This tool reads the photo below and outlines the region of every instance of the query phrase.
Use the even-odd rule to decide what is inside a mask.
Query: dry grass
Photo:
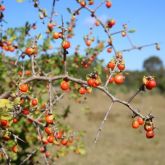
[[[152,95],[150,92],[148,95],[144,94],[140,95],[134,100],[134,104],[142,110],[143,114],[147,114],[151,112],[156,116],[155,121],[156,125],[158,128],[156,131],[156,137],[149,140],[145,138],[145,133],[142,128],[135,130],[131,128],[131,124],[132,120],[130,115],[130,111],[122,105],[114,105],[111,113],[109,117],[104,126],[104,128],[98,141],[96,145],[94,145],[93,141],[98,127],[110,103],[110,99],[106,98],[104,94],[98,92],[87,98],[86,102],[82,104],[78,104],[66,98],[60,102],[59,106],[61,110],[65,108],[69,104],[71,104],[71,113],[68,118],[66,122],[72,125],[75,130],[86,130],[86,135],[84,141],[86,145],[87,154],[84,156],[79,156],[71,153],[64,158],[55,163],[62,165],[127,165],[165,165],[165,108],[165,97],[158,95]],[[124,94],[117,95],[121,98],[125,98]],[[90,111],[86,111],[84,110],[90,107]],[[131,94],[127,94],[128,97]]]

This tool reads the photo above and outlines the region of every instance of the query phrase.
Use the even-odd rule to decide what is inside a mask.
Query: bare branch
[[[115,102],[112,102],[109,107],[109,109],[106,113],[102,122],[101,123],[97,132],[96,135],[94,142],[95,143],[97,143],[97,141],[103,128],[103,126],[105,122],[106,121],[109,114],[111,110],[114,103]]]
[[[28,153],[28,156],[19,164],[22,165],[27,162],[30,158],[36,154],[37,150],[32,151],[29,155]]]

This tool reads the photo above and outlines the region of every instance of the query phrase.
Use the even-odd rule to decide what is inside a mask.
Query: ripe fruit
[[[25,71],[25,75],[30,76],[31,75],[31,71],[30,70],[26,70],[28,71]]]
[[[32,106],[36,106],[38,103],[38,99],[37,98],[33,98],[31,101]]]
[[[34,53],[34,49],[30,47],[28,48],[26,48],[25,53],[25,54],[30,55],[32,55]]]
[[[27,115],[30,113],[28,108],[24,108],[22,111],[22,114]]]
[[[54,137],[55,136],[51,135],[47,137],[47,141],[50,143],[53,143],[54,141]]]
[[[80,3],[81,6],[84,7],[86,6],[86,2],[83,0],[81,0]]]
[[[61,144],[66,146],[68,142],[68,140],[67,139],[63,139],[62,141],[61,139]]]
[[[93,0],[89,0],[88,4],[91,5],[95,4],[94,3],[94,1]]]
[[[54,27],[54,24],[52,23],[48,23],[48,25],[47,26],[50,31],[52,31]]]
[[[109,8],[112,6],[112,3],[108,0],[106,2],[106,7]]]
[[[62,81],[60,85],[61,89],[64,90],[68,90],[69,88],[69,83],[66,81]]]
[[[17,118],[13,118],[13,123],[17,123],[18,121],[18,119]]]
[[[101,25],[100,24],[100,23],[97,19],[95,22],[96,27],[97,26]]]
[[[44,153],[45,152],[45,148],[43,147],[41,147],[40,150],[41,153]]]
[[[143,125],[144,123],[144,122],[143,118],[139,117],[137,117],[137,122],[138,120],[139,125]]]
[[[46,151],[45,154],[45,155],[47,158],[50,157],[50,152]]]
[[[121,64],[117,64],[119,65],[117,66],[120,71],[123,71],[125,68],[125,64],[119,63]]]
[[[151,89],[156,87],[156,85],[157,85],[155,80],[153,78],[152,80],[148,80],[145,85],[148,90],[152,90]]]
[[[8,120],[2,119],[0,121],[0,125],[3,127],[7,127],[9,123]]]
[[[91,39],[90,41],[89,39],[85,41],[85,43],[89,48],[91,45]]]
[[[113,70],[115,66],[115,62],[114,61],[110,61],[107,66],[109,68],[112,70]]]
[[[60,132],[56,132],[55,137],[57,139],[61,139],[63,136],[63,131],[58,131]]]
[[[108,48],[107,51],[109,53],[113,52],[112,51],[112,48]]]
[[[18,145],[15,145],[12,147],[12,151],[15,153],[19,152],[18,151]]]
[[[87,82],[89,86],[93,86],[95,80],[91,78],[87,80]]]
[[[9,46],[8,49],[10,52],[14,52],[15,50],[16,49],[12,46]]]
[[[100,79],[95,79],[93,86],[94,87],[96,87],[100,85],[101,83]]]
[[[11,139],[10,135],[7,133],[6,132],[3,136],[3,140],[8,141]]]
[[[28,92],[28,85],[27,84],[23,84],[19,86],[19,89],[20,91],[25,93]]]
[[[110,19],[112,20],[108,20],[107,25],[109,28],[112,28],[116,23],[114,19]]]
[[[69,41],[63,41],[62,43],[62,47],[65,49],[71,48],[69,47],[71,46]]]
[[[112,77],[109,79],[109,83],[113,83],[114,81],[114,77]]]
[[[52,129],[50,128],[52,127],[45,127],[44,129],[47,134],[49,135],[53,133]]]
[[[87,92],[85,88],[83,87],[82,86],[79,90],[79,93],[83,95],[84,94]]]
[[[4,5],[0,5],[0,11],[4,11],[5,10],[5,6]]]
[[[45,137],[43,140],[42,140],[45,145],[47,145],[49,143]]]
[[[45,120],[47,124],[53,124],[53,118],[54,118],[52,114],[48,114],[47,116],[46,114]]]
[[[54,32],[53,34],[53,38],[56,39],[60,38],[60,34],[58,32]]]
[[[114,79],[115,83],[119,85],[123,83],[124,83],[125,79],[125,76],[121,75],[123,74],[118,74],[116,75],[115,75]]]
[[[147,131],[146,133],[146,137],[149,138],[153,138],[155,135],[154,131],[152,129],[151,131]]]
[[[137,120],[133,120],[132,124],[132,128],[136,128],[135,129],[139,127],[139,122]]]

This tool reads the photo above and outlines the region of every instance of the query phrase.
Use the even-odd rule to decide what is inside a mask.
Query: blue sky
[[[124,56],[127,68],[133,70],[138,70],[142,69],[143,61],[147,58],[152,55],[156,55],[160,57],[165,65],[165,4],[165,0],[156,0],[158,1],[150,0],[124,0],[126,1],[118,0],[112,0],[113,5],[111,9],[106,9],[104,5],[97,11],[97,15],[102,19],[105,20],[113,17],[116,21],[116,26],[112,29],[112,33],[113,32],[121,30],[122,24],[127,23],[130,29],[136,29],[136,33],[131,34],[130,36],[133,41],[136,45],[140,45],[157,42],[160,42],[161,46],[161,51],[156,51],[154,47],[150,47],[142,49],[142,51],[135,50],[133,51],[124,53]],[[38,32],[45,32],[44,24],[43,26],[38,19],[38,14],[37,10],[33,6],[31,0],[27,0],[23,3],[17,3],[16,0],[4,0],[6,8],[5,14],[5,18],[8,23],[4,26],[8,27],[19,26],[25,25],[24,24],[27,19],[31,23],[37,21],[39,29]],[[82,52],[85,46],[82,37],[83,35],[87,34],[91,23],[90,14],[86,11],[82,11],[77,22],[77,26],[75,30],[76,37],[71,40],[72,45],[71,52],[72,52],[77,44],[81,45]],[[61,0],[57,2],[56,9],[59,15],[63,15],[65,21],[68,20],[69,16],[68,12],[66,11],[66,7],[70,7],[72,9],[78,8],[78,4],[73,0]],[[115,47],[119,50],[130,47],[126,38],[123,38],[118,35],[114,38]],[[99,26],[94,33],[95,37],[105,41],[106,38],[103,29]],[[51,4],[52,6],[52,0],[40,0],[40,5],[48,10],[48,14],[50,14]],[[113,55],[107,54],[105,50],[98,58],[103,59],[107,62],[111,59]],[[95,3],[97,4],[102,0],[95,0]],[[55,20],[59,21],[59,17],[55,18]],[[55,47],[57,45],[52,45]]]

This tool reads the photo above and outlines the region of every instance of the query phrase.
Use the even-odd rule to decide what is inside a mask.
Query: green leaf
[[[4,108],[11,109],[13,106],[11,102],[7,99],[0,99],[0,108]]]
[[[24,0],[15,0],[19,3],[25,2],[24,1]]]
[[[72,13],[70,8],[67,8],[67,11],[71,14]]]
[[[127,32],[132,33],[136,32],[136,30],[134,29],[132,29]]]

